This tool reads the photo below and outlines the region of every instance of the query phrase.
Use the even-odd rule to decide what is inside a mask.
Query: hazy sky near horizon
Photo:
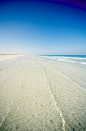
[[[0,54],[2,53],[9,54],[23,54],[50,55],[79,55],[86,55],[86,8],[84,8],[86,3],[82,4],[79,5],[77,0],[75,6],[73,2],[72,4],[67,3],[67,0],[63,2],[63,0],[61,3],[57,0],[58,1],[41,0],[37,1],[37,0],[24,1],[18,0],[20,1],[14,0],[8,1],[4,0],[4,1],[0,0]]]

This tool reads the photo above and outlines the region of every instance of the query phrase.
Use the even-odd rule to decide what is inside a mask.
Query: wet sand
[[[40,59],[36,57],[24,56],[26,57],[20,57],[15,63],[0,71],[0,125],[0,131],[17,131],[15,130],[22,131],[75,131],[85,131],[86,129],[86,95],[85,82],[83,78],[85,79],[86,77],[85,73],[85,69],[80,68],[73,66],[67,64],[67,65],[57,62],[51,61],[44,59]],[[65,71],[61,70],[65,67]],[[77,75],[81,73],[82,74],[81,76]],[[75,72],[76,76],[73,76]]]

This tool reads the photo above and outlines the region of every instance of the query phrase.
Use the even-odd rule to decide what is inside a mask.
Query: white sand
[[[18,57],[25,56],[23,55],[0,55],[0,61],[2,61],[15,58]]]
[[[78,130],[82,131],[86,129],[85,124],[86,126],[86,92],[81,86],[64,75],[57,70],[54,62],[51,62],[46,60],[42,60],[35,58],[23,57],[13,65],[1,71],[0,72],[0,78],[1,76],[0,83],[0,130],[4,131],[8,130],[9,131],[13,130],[16,131],[16,130],[21,131],[70,131],[68,130],[73,131],[73,130],[78,131]],[[65,67],[66,72],[68,67]],[[70,68],[75,70],[75,67]],[[79,71],[78,67],[76,70]],[[59,66],[59,63],[55,63],[58,64]],[[78,75],[77,80],[79,76]],[[83,74],[83,69],[82,72]]]

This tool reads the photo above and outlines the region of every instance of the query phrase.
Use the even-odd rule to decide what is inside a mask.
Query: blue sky
[[[17,1],[0,1],[0,55],[1,53],[8,54],[26,54],[47,55],[75,55],[86,55],[86,9],[71,5],[66,3],[54,2],[48,0],[42,1],[38,1],[34,0],[30,1],[19,1],[15,0]]]

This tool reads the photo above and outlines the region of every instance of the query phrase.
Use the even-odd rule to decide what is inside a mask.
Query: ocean
[[[39,56],[47,59],[55,60],[55,61],[68,62],[80,64],[86,64],[86,55],[41,55]]]

